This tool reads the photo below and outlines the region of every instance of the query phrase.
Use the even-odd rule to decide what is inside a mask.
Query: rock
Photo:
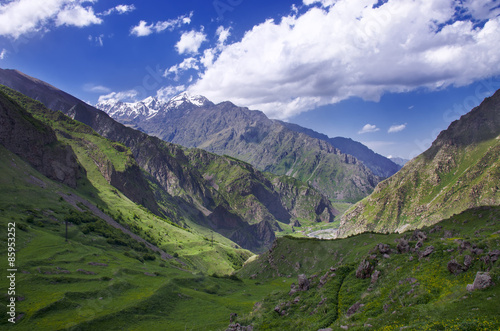
[[[422,253],[421,257],[426,257],[433,253],[434,249],[434,246],[428,246]]]
[[[447,238],[452,238],[453,236],[453,235],[452,231],[448,230],[445,230],[444,234],[444,238],[449,239]]]
[[[371,277],[371,275],[374,269],[374,267],[368,260],[364,259],[359,265],[356,271],[356,277],[361,279],[365,279]]]
[[[298,290],[301,291],[305,291],[309,290],[310,285],[310,281],[309,280],[306,276],[305,274],[302,274],[298,276]]]
[[[484,289],[493,285],[492,279],[489,273],[487,272],[477,272],[473,284],[469,284],[467,285],[467,289],[468,291],[472,291],[482,289]]]
[[[349,308],[346,314],[347,317],[349,317],[356,313],[363,305],[358,302],[357,302]]]
[[[453,260],[449,261],[447,265],[449,272],[454,274],[457,275],[465,271],[463,266],[456,261],[454,258]]]
[[[412,240],[415,241],[423,242],[424,241],[427,239],[427,236],[425,232],[420,230],[415,230],[412,236]]]
[[[293,304],[297,304],[300,300],[300,296],[298,296],[293,300]]]
[[[323,329],[318,329],[318,331],[333,331],[332,328],[325,328]]]
[[[319,288],[323,287],[326,283],[329,275],[329,272],[326,272],[325,275],[323,275],[320,279],[320,281],[318,287]]]
[[[408,241],[403,238],[401,238],[397,246],[397,249],[399,253],[407,253],[409,250],[409,245]]]
[[[371,284],[375,284],[377,281],[379,277],[380,273],[380,271],[379,270],[375,270],[371,276]]]
[[[348,326],[341,325],[340,328],[344,330],[348,330]]]
[[[295,271],[298,271],[299,270],[301,266],[299,262],[296,262],[295,267],[294,266]]]
[[[472,264],[472,257],[469,255],[465,255],[464,260],[464,264],[465,268],[469,269],[469,268]]]
[[[391,250],[390,249],[389,245],[381,243],[380,242],[377,246],[378,251],[382,254],[389,254]]]
[[[497,261],[500,255],[500,250],[493,250],[488,253],[489,258],[490,256],[490,261],[493,263]]]
[[[466,241],[460,243],[459,248],[462,251],[467,250],[471,250],[472,248],[472,246],[470,242]]]

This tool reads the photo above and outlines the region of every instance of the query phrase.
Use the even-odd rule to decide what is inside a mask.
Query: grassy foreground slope
[[[65,242],[65,231],[63,219],[70,214],[74,216],[73,208],[63,199],[59,199],[57,192],[74,195],[79,193],[45,178],[16,156],[0,147],[0,166],[2,191],[0,195],[0,211],[2,247],[0,254],[6,257],[6,222],[16,222],[16,264],[18,271],[16,275],[16,310],[19,318],[13,326],[4,317],[0,321],[0,328],[8,327],[21,330],[54,330],[65,329],[88,330],[122,328],[129,329],[164,329],[177,330],[205,328],[215,330],[227,325],[230,313],[248,311],[254,305],[255,297],[262,296],[272,289],[290,285],[276,282],[265,285],[256,285],[252,282],[206,276],[174,259],[161,260],[159,256],[140,246],[136,247],[127,238],[84,213],[76,213],[85,223],[70,225],[68,232],[69,241]],[[99,225],[98,231],[85,231],[89,224]],[[1,281],[0,288],[1,293],[7,293],[7,282]],[[2,296],[4,316],[8,297]],[[5,261],[1,265],[6,268]]]
[[[343,239],[331,240],[297,239],[289,237],[279,238],[270,252],[249,263],[237,273],[241,277],[249,277],[258,281],[269,279],[293,279],[295,285],[285,291],[276,291],[255,305],[251,312],[239,318],[240,325],[252,325],[259,330],[316,330],[329,327],[336,330],[344,326],[351,330],[364,330],[368,327],[379,330],[489,330],[500,328],[498,309],[500,305],[500,267],[498,259],[500,255],[500,207],[482,207],[463,212],[439,223],[434,226],[400,234],[385,234],[366,233]],[[467,285],[473,283],[478,271],[488,271],[494,285],[485,289],[468,292]],[[301,274],[305,275],[309,284],[309,290],[299,290],[299,284],[305,284],[296,278]],[[454,269],[450,261],[455,261],[460,270]],[[405,250],[403,239],[409,244]]]

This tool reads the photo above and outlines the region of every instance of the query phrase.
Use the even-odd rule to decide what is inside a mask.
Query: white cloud
[[[7,50],[6,49],[2,49],[2,51],[0,53],[0,60],[2,60],[6,57],[7,53]]]
[[[101,85],[97,85],[89,83],[84,85],[84,90],[88,92],[101,93],[109,93],[112,91],[109,88]]]
[[[95,1],[83,0],[46,0],[42,1],[36,0],[14,0],[0,5],[0,35],[12,37],[16,39],[22,35],[42,31],[47,31],[54,25],[59,26],[64,25],[81,27],[93,24],[99,24],[103,21],[95,15],[92,7],[88,5],[84,7],[82,5],[86,3],[92,3]]]
[[[399,132],[405,129],[407,125],[407,123],[399,125],[393,125],[389,128],[388,133],[394,133]]]
[[[62,10],[58,12],[55,22],[57,26],[65,25],[69,26],[73,26],[82,27],[94,24],[101,24],[102,20],[95,15],[92,7],[88,7],[84,8],[79,4],[73,4],[73,3],[65,6]]]
[[[140,93],[135,90],[127,90],[129,91],[113,92],[109,93],[105,95],[101,95],[98,99],[98,103],[104,102],[107,101],[122,101],[133,102],[137,101],[136,99],[139,94]]]
[[[119,15],[134,11],[136,8],[133,4],[131,5],[118,5],[102,13],[102,15],[106,16],[114,13],[115,12],[119,14]]]
[[[164,76],[167,77],[171,75],[172,73],[174,76],[174,80],[178,80],[179,78],[179,74],[183,72],[191,69],[198,70],[200,69],[199,65],[199,61],[195,58],[194,57],[190,57],[185,59],[179,64],[175,65],[171,67],[165,71]]]
[[[191,18],[194,12],[190,12],[190,14],[177,17],[177,18],[165,21],[157,21],[159,22],[149,24],[145,21],[141,20],[138,25],[131,27],[130,34],[138,37],[147,36],[155,32],[158,33],[168,29],[168,30],[172,31],[173,29],[181,27],[183,25],[191,23]]]
[[[379,128],[376,127],[376,125],[366,124],[359,132],[358,130],[358,134],[370,133],[379,131]]]
[[[157,98],[161,101],[168,101],[173,97],[185,91],[185,87],[184,85],[180,85],[178,86],[169,86],[161,88],[157,93]]]
[[[189,89],[191,93],[204,95],[215,102],[230,100],[240,105],[263,110],[269,117],[285,119],[307,110],[323,105],[335,103],[353,96],[377,102],[383,94],[389,92],[397,93],[411,91],[418,88],[439,89],[452,85],[463,86],[475,81],[500,74],[500,53],[496,50],[500,42],[500,18],[476,4],[476,0],[468,2],[469,6],[463,7],[460,0],[392,0],[379,4],[377,0],[326,0],[320,1],[304,0],[305,5],[315,5],[305,8],[305,13],[283,17],[279,20],[268,20],[247,31],[241,40],[203,53],[205,67],[200,77]],[[458,14],[466,11],[472,16],[471,20],[455,21]],[[475,25],[476,20],[491,17],[482,25]],[[494,0],[481,0],[481,4],[489,4],[490,10]]]
[[[230,28],[225,29],[223,26],[219,26],[216,32],[216,34],[218,38],[218,44],[220,45],[224,45],[224,44],[231,34],[230,32]]]
[[[189,53],[194,54],[198,53],[199,48],[200,48],[202,43],[207,40],[206,36],[201,30],[200,32],[192,30],[193,31],[186,32],[182,34],[180,39],[175,46],[179,54]]]

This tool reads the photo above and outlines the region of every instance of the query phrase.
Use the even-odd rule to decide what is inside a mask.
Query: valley
[[[0,213],[2,242],[7,242],[7,223],[16,223],[16,324],[2,318],[1,327],[23,330],[167,329],[172,330],[316,330],[321,329],[348,330],[492,330],[498,328],[500,232],[499,91],[441,133],[430,149],[404,165],[403,169],[353,140],[330,138],[303,128],[268,119],[264,114],[227,103],[214,104],[204,98],[182,94],[170,102],[169,110],[152,112],[155,100],[149,98],[148,111],[136,118],[120,117],[109,109],[104,109],[128,125],[119,124],[107,114],[50,85],[15,70],[0,70]],[[197,112],[198,123],[189,123],[188,113]],[[1,282],[0,291],[7,294],[6,282]],[[310,234],[334,239],[306,238]],[[356,157],[344,150],[360,150]],[[175,125],[184,128],[173,135]],[[159,115],[162,121],[148,122]],[[0,252],[7,254],[6,244]]]

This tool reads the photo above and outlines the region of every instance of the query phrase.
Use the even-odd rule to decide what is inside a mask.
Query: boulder
[[[397,246],[397,249],[399,253],[408,253],[409,249],[409,245],[408,241],[403,238],[401,238]]]
[[[309,280],[306,276],[305,274],[302,274],[298,276],[298,290],[301,291],[305,291],[309,290],[310,285],[310,281]]]
[[[449,261],[447,265],[449,272],[454,274],[457,275],[465,271],[465,268],[454,259],[450,261]]]
[[[467,285],[467,289],[468,291],[472,291],[482,289],[484,289],[493,285],[494,285],[491,277],[489,273],[487,272],[477,272],[473,284],[469,284]]]
[[[426,257],[433,253],[434,249],[434,246],[428,246],[422,253],[421,257]]]
[[[356,271],[356,277],[361,279],[365,279],[371,277],[371,275],[374,269],[374,267],[368,260],[364,259],[359,265]]]

